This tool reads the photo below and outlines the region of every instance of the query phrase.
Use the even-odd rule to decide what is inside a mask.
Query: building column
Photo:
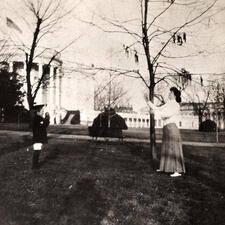
[[[22,71],[23,75],[22,73],[23,77],[23,90],[27,93],[27,85],[26,74],[26,70],[27,66],[25,61],[23,62],[24,64],[23,73]],[[29,105],[27,99],[27,95],[26,96],[25,94],[23,103],[25,108],[29,109]]]
[[[9,72],[13,72],[13,62],[11,62],[13,61],[9,62]]]
[[[53,108],[54,104],[54,98],[53,100],[54,96],[54,68],[52,65],[50,68],[49,86],[49,107],[52,108]]]
[[[223,130],[224,125],[223,122],[223,112],[221,111],[219,111],[217,117],[218,115],[218,121],[219,129]]]
[[[143,120],[144,118],[142,116],[141,121],[142,126],[140,127],[144,128],[145,126],[145,122]]]
[[[224,121],[224,115],[222,111],[221,116],[221,130],[224,130],[225,126]]]
[[[133,118],[133,126],[131,126],[137,128],[138,126],[138,117],[134,117],[136,118]]]
[[[60,124],[61,120],[60,114],[61,104],[61,76],[59,72],[60,72],[59,68],[57,68],[56,73],[56,80],[55,87],[56,103],[56,124]]]
[[[133,127],[133,122],[132,124],[133,118],[129,118],[129,126],[132,127]]]
[[[58,68],[54,67],[53,70],[53,86],[52,84],[53,92],[53,100],[55,110],[57,106],[56,95],[56,78],[57,80],[56,73],[56,69]]]
[[[145,128],[148,128],[147,118],[145,118]]]
[[[55,109],[54,105],[55,107],[54,100],[54,67],[52,66],[50,66],[50,70],[49,85],[48,89],[49,93],[49,98],[48,107],[50,115],[50,124],[54,124],[54,107]]]
[[[213,114],[214,113],[210,111],[209,114],[209,119],[213,121],[214,121]]]
[[[43,83],[42,83],[39,89],[40,102],[44,104],[46,104],[44,97]],[[38,66],[38,78],[40,79],[43,73],[43,67],[42,63],[39,63]]]
[[[38,69],[37,74],[35,70],[34,72],[34,83],[35,81],[34,89],[36,89],[38,85],[40,79],[42,75],[43,70],[42,68],[42,64],[40,63],[38,63]],[[37,104],[41,104],[46,103],[42,100],[44,100],[43,97],[43,91],[42,84],[39,88],[38,92],[37,93],[35,101]]]

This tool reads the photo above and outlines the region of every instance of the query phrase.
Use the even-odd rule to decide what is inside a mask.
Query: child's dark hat
[[[37,110],[38,111],[42,109],[45,105],[46,104],[38,104],[40,105],[35,105],[31,108],[34,110]]]

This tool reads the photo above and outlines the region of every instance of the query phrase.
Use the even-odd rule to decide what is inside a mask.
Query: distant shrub
[[[80,111],[76,111],[74,115],[71,120],[71,124],[76,125],[76,124],[80,124]]]
[[[3,120],[6,122],[13,122],[28,123],[29,121],[29,114],[28,110],[27,110],[22,106],[13,106],[11,107],[7,107],[9,108],[5,109],[4,116],[5,119]]]
[[[215,122],[211,120],[207,120],[205,121],[200,124],[199,131],[211,132],[215,132],[216,130],[216,126],[217,126]]]

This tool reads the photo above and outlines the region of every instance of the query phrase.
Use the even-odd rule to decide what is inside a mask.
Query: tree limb
[[[176,34],[183,28],[189,24],[190,24],[198,19],[203,15],[206,13],[216,4],[217,0],[215,0],[211,5],[197,16],[186,22],[175,31],[174,34]],[[161,55],[161,54],[163,51],[167,46],[172,39],[173,37],[171,36],[163,46],[158,53],[154,58],[152,62],[153,66],[155,63]]]

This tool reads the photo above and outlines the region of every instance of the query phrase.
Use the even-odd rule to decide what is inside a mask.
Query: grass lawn
[[[225,163],[225,150],[218,148],[184,147],[184,154],[186,162],[187,175],[176,178],[172,178],[165,174],[158,174],[152,170],[149,159],[148,144],[128,143],[121,144],[117,143],[52,139],[49,141],[48,148],[41,153],[41,169],[33,172],[30,168],[31,164],[32,152],[25,150],[30,140],[23,140],[14,138],[1,137],[1,143],[5,140],[5,144],[0,145],[0,225],[115,225],[119,224],[128,225],[225,225]]]
[[[216,133],[214,132],[200,132],[197,130],[184,130],[180,129],[183,141],[205,142],[216,142]],[[88,135],[88,130],[87,126],[79,125],[50,125],[48,128],[48,133],[61,134],[83,135]],[[123,132],[124,138],[128,138],[149,139],[150,133],[148,128],[129,128],[128,130],[124,130]],[[3,130],[13,130],[30,131],[28,124],[22,124],[19,126],[15,123],[0,123],[0,129]],[[220,131],[219,134],[219,142],[225,142],[225,131]],[[156,137],[159,141],[162,137],[162,129],[156,129]]]

